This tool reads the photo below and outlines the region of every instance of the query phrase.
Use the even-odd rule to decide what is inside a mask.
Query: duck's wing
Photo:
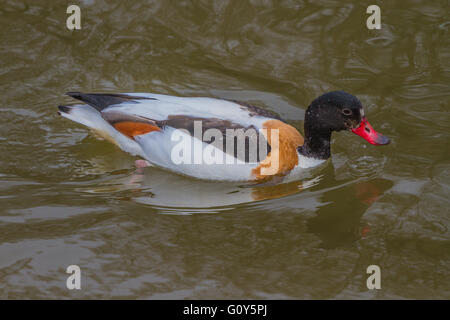
[[[103,119],[121,133],[130,138],[153,131],[160,131],[166,127],[187,130],[193,137],[195,134],[195,124],[200,123],[203,132],[209,129],[218,129],[225,137],[227,130],[251,129],[258,130],[263,128],[264,122],[273,119],[281,120],[279,116],[272,112],[243,102],[203,97],[177,97],[165,95],[144,93],[110,94],[95,94],[76,92],[68,92],[67,95],[87,103],[91,108],[79,108],[79,111],[90,111],[84,118],[81,112],[78,121],[73,115],[71,119],[95,129],[90,118],[94,113],[92,108],[98,111]],[[72,106],[62,106],[59,111],[66,113],[70,110],[75,113]],[[94,119],[98,118],[97,114]]]
[[[78,92],[68,92],[67,94],[86,103],[104,114],[114,111],[125,114],[134,115],[160,121],[167,120],[172,116],[188,116],[192,118],[210,118],[233,121],[238,123],[243,126],[248,126],[253,125],[259,128],[261,123],[268,119],[275,119],[282,120],[278,115],[270,111],[242,102],[231,100],[220,99],[204,97],[178,97],[166,95],[146,93],[104,94],[89,94]]]

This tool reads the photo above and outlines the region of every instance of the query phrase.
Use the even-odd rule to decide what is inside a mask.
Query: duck
[[[304,120],[304,137],[299,131],[273,112],[257,106],[240,101],[208,97],[182,97],[150,93],[96,93],[66,92],[67,95],[82,102],[66,105],[58,105],[59,115],[89,128],[98,136],[113,143],[129,154],[142,158],[135,163],[138,167],[155,166],[198,179],[224,181],[252,181],[263,182],[275,177],[287,178],[326,162],[331,157],[331,137],[333,132],[349,131],[361,137],[374,146],[390,144],[389,138],[373,129],[366,117],[362,104],[358,98],[344,91],[331,91],[323,94],[313,100],[306,110]]]

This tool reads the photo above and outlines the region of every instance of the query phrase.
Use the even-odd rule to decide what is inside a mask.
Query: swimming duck
[[[58,106],[60,115],[90,128],[102,137],[114,143],[124,151],[145,159],[136,163],[154,165],[182,174],[202,179],[237,181],[263,181],[275,176],[284,177],[306,169],[320,165],[330,157],[330,143],[332,132],[346,130],[355,133],[374,145],[385,145],[390,142],[387,137],[375,131],[366,119],[362,104],[356,97],[343,91],[333,91],[322,95],[312,101],[305,114],[304,127],[305,138],[295,128],[270,111],[239,101],[202,97],[183,97],[146,93],[107,94],[72,92],[66,94],[84,103]]]

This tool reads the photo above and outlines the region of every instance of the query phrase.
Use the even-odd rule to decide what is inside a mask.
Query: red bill
[[[374,145],[385,145],[390,143],[390,142],[389,138],[375,131],[365,117],[363,117],[360,124],[358,128],[354,129],[351,129],[352,132],[360,136],[366,140],[370,143]]]

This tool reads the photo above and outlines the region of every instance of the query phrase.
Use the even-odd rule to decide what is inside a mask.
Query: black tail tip
[[[58,106],[59,111],[58,112],[59,115],[61,115],[61,113],[70,113],[71,108],[69,107],[71,106],[67,106],[62,105]]]
[[[81,96],[83,94],[80,92],[66,92],[66,96],[67,95],[71,97],[77,98]]]

